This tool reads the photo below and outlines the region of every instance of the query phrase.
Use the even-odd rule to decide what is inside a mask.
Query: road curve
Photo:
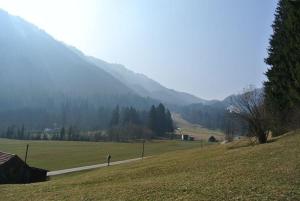
[[[47,175],[48,176],[53,176],[60,175],[68,173],[76,172],[85,170],[89,170],[103,167],[107,167],[107,163],[101,163],[103,164],[98,164],[94,165],[86,166],[79,167],[67,169],[52,171],[48,172]],[[135,159],[131,159],[119,161],[111,162],[110,165],[116,165],[125,163],[129,163],[135,161],[143,159],[141,158],[133,158]],[[146,158],[145,156],[144,158]]]

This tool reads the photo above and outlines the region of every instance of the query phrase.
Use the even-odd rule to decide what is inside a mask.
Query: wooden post
[[[26,149],[25,160],[25,164],[27,164],[27,160],[28,152],[29,144],[27,144]]]
[[[25,161],[23,171],[23,183],[27,183],[28,182],[26,176],[27,164],[27,160],[28,152],[29,144],[27,144],[26,149],[25,157]]]
[[[142,154],[142,160],[144,156],[144,148],[145,140],[143,139]]]

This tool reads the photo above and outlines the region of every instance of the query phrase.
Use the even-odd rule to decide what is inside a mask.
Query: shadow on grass
[[[248,147],[252,147],[258,144],[257,142],[248,140],[237,140],[239,141],[235,141],[228,145],[227,148],[228,149],[230,150],[235,149],[243,148]]]
[[[239,141],[234,142],[230,145],[228,145],[227,149],[236,149],[246,147],[252,147],[258,145],[259,145],[261,144],[257,141],[259,140],[241,140]],[[266,144],[269,144],[277,141],[281,138],[280,137],[276,137],[274,138],[268,139]]]
[[[275,142],[279,140],[279,138],[273,138],[269,140],[268,139],[267,144]]]

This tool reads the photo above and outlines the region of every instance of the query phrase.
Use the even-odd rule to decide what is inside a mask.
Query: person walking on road
[[[111,165],[110,164],[111,156],[112,155],[108,154],[107,159],[107,166]]]

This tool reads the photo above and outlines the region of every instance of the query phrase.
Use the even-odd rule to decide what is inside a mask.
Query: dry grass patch
[[[285,136],[272,143],[262,145],[248,146],[233,149],[229,149],[227,145],[215,145],[189,150],[176,151],[153,157],[146,160],[92,171],[68,176],[44,183],[25,185],[8,185],[0,186],[1,193],[3,200],[125,200],[212,200],[216,201],[233,200],[258,200],[262,201],[267,200],[273,201],[280,200],[300,200],[300,133]]]

